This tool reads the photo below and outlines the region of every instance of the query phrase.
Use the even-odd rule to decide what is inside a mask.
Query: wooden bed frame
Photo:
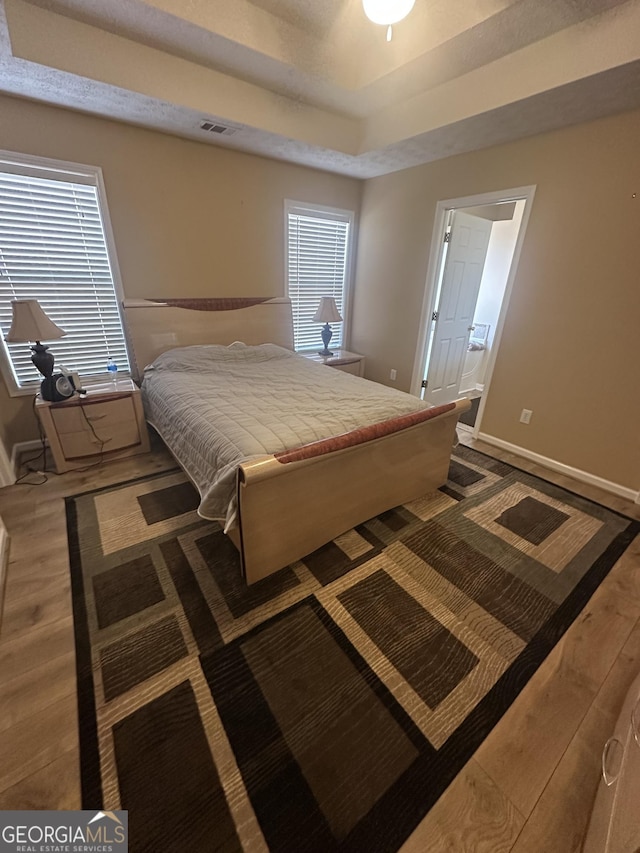
[[[344,532],[386,510],[415,499],[445,483],[459,415],[470,407],[469,400],[457,400],[434,417],[400,428],[392,422],[389,430],[370,438],[366,430],[356,431],[367,435],[348,434],[336,450],[334,440],[317,443],[320,447],[306,446],[309,452],[271,455],[240,465],[237,479],[238,525],[228,533],[239,551],[246,584],[252,584],[312,552]],[[140,379],[144,367],[164,351],[179,346],[214,343],[227,345],[239,339],[248,344],[275,343],[293,350],[292,306],[287,298],[262,299],[237,299],[169,300],[165,302],[131,301],[124,302],[125,325],[135,378]]]

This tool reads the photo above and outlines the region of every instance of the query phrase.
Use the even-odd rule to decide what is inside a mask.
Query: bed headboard
[[[124,300],[123,305],[125,332],[132,361],[131,368],[134,378],[141,379],[144,368],[163,352],[172,348],[200,344],[230,344],[237,340],[252,345],[272,342],[293,351],[293,329],[291,303],[288,298],[244,298],[140,300]]]

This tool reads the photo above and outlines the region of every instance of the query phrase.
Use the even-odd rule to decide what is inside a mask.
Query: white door
[[[465,359],[492,226],[492,221],[467,214],[459,210],[453,213],[451,235],[443,273],[442,284],[427,375],[427,385],[423,398],[434,406],[457,399]]]

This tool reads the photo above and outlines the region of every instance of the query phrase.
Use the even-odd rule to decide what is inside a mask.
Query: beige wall
[[[640,399],[638,373],[640,302],[638,259],[640,232],[640,112],[633,112],[473,153],[467,154],[368,181],[363,194],[351,346],[367,356],[367,376],[387,383],[391,367],[398,371],[398,386],[408,391],[418,333],[436,202],[440,200],[534,184],[537,189],[481,431],[632,489],[640,490]],[[523,406],[535,412],[529,427],[517,422]]]
[[[637,155],[640,111],[399,172],[364,183],[351,347],[367,355],[367,375],[385,382],[392,367],[398,371],[397,387],[409,389],[417,337],[436,201],[536,183],[537,191],[482,428],[484,432],[636,490],[640,487],[640,399],[637,376],[637,323],[640,316],[640,287],[637,280],[637,244],[640,231],[640,160]],[[362,182],[205,145],[25,101],[0,97],[0,148],[102,166],[126,297],[185,295],[277,295],[283,292],[283,201],[286,197],[359,210]],[[29,398],[10,398],[0,379],[0,439],[8,446],[37,436]],[[535,413],[528,428],[517,422],[523,406]]]
[[[173,296],[282,295],[284,291],[284,198],[290,198],[359,211],[362,185],[360,181],[173,137],[22,100],[0,97],[0,149],[100,166],[103,172],[125,296],[130,298]],[[29,398],[9,398],[4,382],[0,379],[0,439],[10,448],[15,442],[38,437]]]

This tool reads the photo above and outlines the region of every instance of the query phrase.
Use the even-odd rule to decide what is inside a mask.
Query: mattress
[[[142,394],[146,416],[199,490],[201,500],[198,512],[204,518],[223,522],[226,531],[234,525],[236,516],[235,483],[240,463],[338,435],[391,418],[430,407],[412,395],[321,365],[273,344],[254,346],[236,343],[228,346],[193,346],[167,351],[145,369]]]

